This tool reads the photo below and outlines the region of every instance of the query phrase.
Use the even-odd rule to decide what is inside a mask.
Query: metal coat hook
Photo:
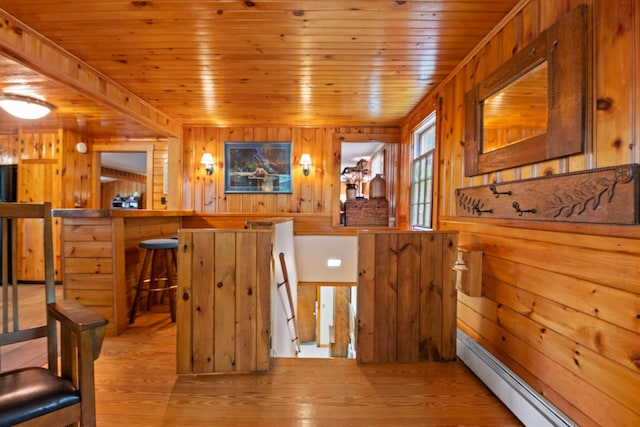
[[[511,196],[512,194],[512,192],[511,191],[499,192],[495,184],[492,184],[488,187],[495,196],[497,198],[501,195],[507,195]]]
[[[522,217],[523,213],[530,213],[534,214],[537,212],[535,208],[531,209],[525,210],[520,209],[519,203],[514,201],[512,205],[518,215]]]
[[[484,213],[493,213],[493,210],[491,209],[482,210],[479,204],[479,202],[477,202],[472,205],[472,207],[473,211],[480,216]]]

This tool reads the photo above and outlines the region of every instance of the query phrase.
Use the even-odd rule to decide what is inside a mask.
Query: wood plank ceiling
[[[204,126],[374,126],[399,125],[402,119],[429,91],[434,89],[507,14],[519,0],[449,0],[411,1],[389,0],[208,1],[186,0],[119,1],[113,0],[0,0],[0,8],[182,124]],[[19,58],[1,58],[0,63],[0,90],[8,93],[15,84],[26,84],[59,107],[51,119],[87,133],[146,134],[126,118],[96,103],[90,94],[74,93],[19,64]],[[7,132],[17,126],[2,112],[0,116],[0,131]]]

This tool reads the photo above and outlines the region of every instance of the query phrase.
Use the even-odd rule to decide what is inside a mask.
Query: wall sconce
[[[302,165],[302,168],[304,176],[308,176],[310,172],[310,167],[312,163],[311,159],[309,154],[302,154],[299,164]]]
[[[200,163],[206,165],[206,171],[207,175],[212,175],[214,170],[214,161],[211,153],[205,152],[202,156]]]
[[[0,94],[0,106],[7,112],[15,117],[23,119],[30,119],[30,120],[42,118],[51,112],[56,107],[48,102],[32,97],[14,94]]]

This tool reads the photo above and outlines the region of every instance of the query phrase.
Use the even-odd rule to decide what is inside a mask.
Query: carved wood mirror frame
[[[588,75],[587,70],[587,5],[581,5],[570,12],[469,91],[465,96],[465,124],[464,163],[465,177],[488,173],[583,152],[586,145],[588,116],[587,101],[588,97],[587,90]],[[547,61],[548,115],[546,133],[521,140],[489,152],[483,152],[483,109],[484,101],[539,65]]]

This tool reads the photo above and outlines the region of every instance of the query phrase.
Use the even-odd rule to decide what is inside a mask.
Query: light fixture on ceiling
[[[336,258],[328,258],[327,261],[327,267],[334,268],[340,267],[342,262],[342,259]]]
[[[56,108],[55,106],[45,101],[32,97],[23,95],[11,94],[0,94],[0,107],[10,114],[18,118],[32,120],[42,118]]]
[[[205,152],[202,156],[200,163],[206,165],[206,171],[207,175],[211,175],[213,174],[214,166],[214,161],[211,153]]]
[[[299,164],[302,165],[302,168],[304,176],[308,176],[310,172],[310,166],[312,163],[310,156],[310,155],[305,153],[304,155],[303,153],[300,159]]]

